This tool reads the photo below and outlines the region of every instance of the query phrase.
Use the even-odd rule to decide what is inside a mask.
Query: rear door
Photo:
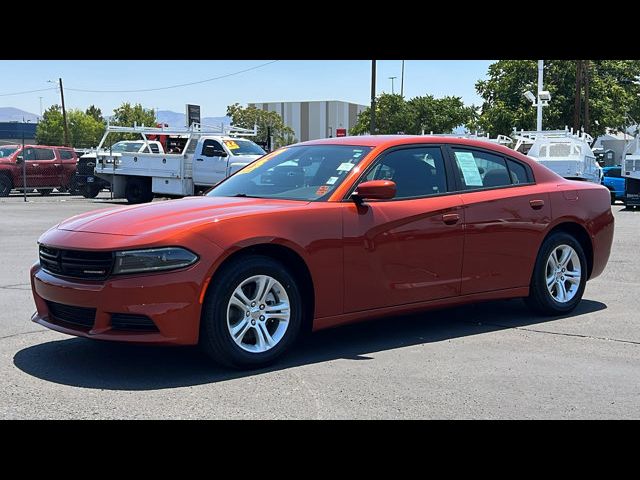
[[[35,183],[32,186],[36,188],[41,187],[55,187],[60,185],[62,166],[60,159],[56,154],[54,148],[44,147],[34,147],[34,159],[32,163],[34,171],[34,179]]]
[[[76,155],[74,151],[70,149],[58,149],[58,153],[60,160],[61,165],[59,182],[57,185],[65,187],[70,186],[71,180],[75,174],[77,166],[77,159]]]
[[[551,220],[550,199],[543,188],[536,186],[531,169],[524,163],[503,155],[481,149],[451,146],[449,152],[452,163],[457,172],[456,179],[464,209],[464,252],[461,291],[462,295],[528,286],[536,256],[543,234]]]

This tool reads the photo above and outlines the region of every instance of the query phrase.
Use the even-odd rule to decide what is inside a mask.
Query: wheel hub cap
[[[556,247],[549,256],[546,266],[546,282],[547,288],[553,299],[559,303],[564,303],[568,302],[574,298],[580,286],[581,276],[581,263],[576,251],[571,246],[562,244]]]
[[[227,312],[227,324],[229,333],[236,344],[245,351],[253,353],[261,353],[269,350],[277,345],[282,339],[288,327],[290,316],[290,308],[288,296],[282,284],[274,278],[267,275],[256,275],[242,281],[235,289],[228,303]]]

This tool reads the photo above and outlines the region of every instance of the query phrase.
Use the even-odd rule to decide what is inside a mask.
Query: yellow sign
[[[224,140],[225,145],[231,150],[240,148],[238,144],[233,140]]]
[[[276,156],[283,152],[287,150],[287,148],[284,148],[277,150],[266,155],[254,161],[244,168],[237,172],[237,174],[244,174],[249,173],[258,168]]]

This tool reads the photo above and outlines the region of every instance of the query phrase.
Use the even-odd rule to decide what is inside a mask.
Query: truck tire
[[[5,197],[9,196],[10,193],[12,188],[12,182],[11,178],[6,175],[0,175],[0,197]]]
[[[153,193],[151,187],[151,179],[149,178],[134,177],[127,180],[125,193],[128,203],[132,204],[147,203],[153,201]]]
[[[38,188],[37,191],[41,196],[47,196],[51,194],[53,190],[52,188]]]
[[[99,193],[101,189],[96,185],[88,184],[86,185],[85,185],[81,188],[80,192],[84,198],[91,199],[96,197]]]

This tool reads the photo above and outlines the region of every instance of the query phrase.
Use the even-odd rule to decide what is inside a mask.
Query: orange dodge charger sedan
[[[363,320],[485,300],[521,297],[540,314],[555,315],[571,312],[581,300],[586,281],[602,273],[609,257],[614,227],[609,191],[601,185],[563,179],[535,161],[508,148],[485,142],[449,137],[407,136],[363,136],[316,140],[286,147],[265,155],[217,185],[206,196],[98,211],[73,217],[48,230],[39,238],[39,261],[31,268],[31,283],[37,311],[32,320],[59,332],[95,339],[154,344],[198,344],[219,363],[242,368],[261,367],[288,351],[301,331],[321,329]]]

